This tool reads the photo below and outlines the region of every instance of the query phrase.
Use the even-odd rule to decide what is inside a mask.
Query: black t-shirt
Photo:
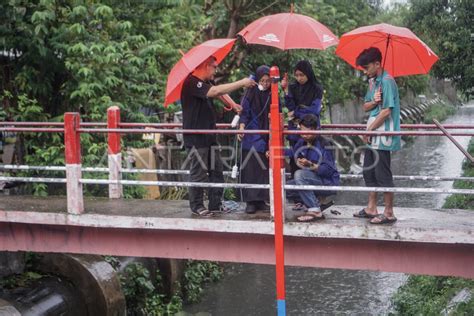
[[[181,98],[183,118],[183,129],[216,129],[216,111],[212,99],[207,97],[207,93],[212,86],[209,82],[206,82],[190,74],[183,83],[181,94]],[[188,148],[195,146],[196,148],[208,147],[217,143],[215,134],[183,134],[184,146]]]

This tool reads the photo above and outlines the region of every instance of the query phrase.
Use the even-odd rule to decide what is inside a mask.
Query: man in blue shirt
[[[361,52],[356,60],[356,64],[364,69],[364,73],[369,77],[369,86],[363,107],[366,112],[370,112],[367,127],[367,131],[400,131],[400,106],[398,88],[395,81],[383,68],[381,64],[382,59],[382,55],[379,48],[371,47]],[[364,155],[363,176],[367,187],[394,187],[393,178],[390,165],[391,161],[391,152],[396,151],[400,149],[400,136],[363,136],[364,142],[368,145]],[[394,192],[384,192],[384,200],[385,208],[383,214],[378,214],[377,207],[377,192],[370,192],[369,197],[368,206],[353,215],[356,217],[371,219],[370,224],[383,224],[392,223],[397,220],[393,212],[393,208]]]
[[[338,186],[340,177],[339,173],[336,167],[334,157],[328,141],[319,135],[303,134],[294,147],[285,150],[285,156],[294,158],[299,169],[294,173],[294,179],[287,182],[287,184],[297,185]],[[300,222],[309,222],[324,219],[322,211],[332,205],[332,201],[328,201],[324,203],[325,198],[330,195],[334,194],[334,192],[313,190],[287,190],[287,196],[289,199],[303,201],[305,214],[296,218]],[[302,131],[316,130],[320,128],[318,117],[312,114],[306,114],[302,119],[299,124]]]

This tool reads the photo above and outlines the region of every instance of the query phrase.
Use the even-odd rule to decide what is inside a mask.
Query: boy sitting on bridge
[[[339,173],[336,167],[332,150],[329,148],[330,144],[326,139],[321,136],[312,134],[303,134],[293,148],[285,150],[285,156],[294,158],[299,169],[295,172],[294,179],[287,182],[286,184],[295,185],[338,186],[340,177]],[[324,219],[322,212],[333,204],[333,201],[327,199],[328,196],[335,193],[330,191],[306,190],[288,190],[287,195],[288,199],[300,201],[293,210],[298,211],[307,211],[304,215],[297,217],[297,220],[301,222],[309,222]],[[302,119],[299,124],[301,131],[307,131],[320,129],[319,120],[314,114],[307,114]]]

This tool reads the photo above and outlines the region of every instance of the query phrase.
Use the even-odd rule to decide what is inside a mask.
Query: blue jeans
[[[311,208],[316,208],[320,207],[320,204],[317,195],[325,196],[333,194],[327,191],[304,190],[287,190],[286,193],[288,199],[301,200],[306,207]],[[292,185],[317,185],[321,186],[324,185],[322,179],[314,172],[310,170],[306,169],[298,169],[294,175],[294,179],[287,182],[287,184]]]

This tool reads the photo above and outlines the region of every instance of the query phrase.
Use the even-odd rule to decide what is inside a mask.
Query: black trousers
[[[366,186],[371,187],[394,187],[393,178],[391,168],[391,151],[380,150],[366,149],[364,156],[363,173],[363,177],[365,181]]]
[[[214,146],[199,148],[193,147],[187,149],[188,156],[186,160],[189,166],[190,175],[189,180],[196,183],[203,182],[224,183],[223,170],[223,165],[220,153],[220,146],[216,145]],[[188,187],[190,207],[193,212],[203,208],[204,208],[204,187]],[[208,210],[219,210],[222,202],[223,188],[208,188],[207,190],[209,201]]]
[[[268,159],[264,153],[260,153],[253,151],[242,150],[242,165],[240,169],[241,175],[241,183],[260,184],[269,184],[269,168]],[[269,191],[266,189],[242,189],[242,197],[244,202],[256,202],[269,201]]]

